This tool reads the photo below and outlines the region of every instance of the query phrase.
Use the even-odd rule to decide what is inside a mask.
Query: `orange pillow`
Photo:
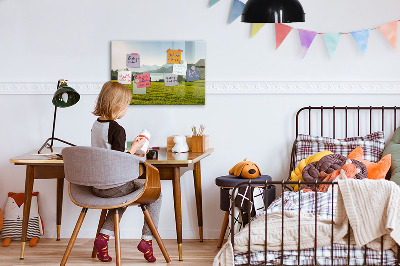
[[[391,154],[388,154],[382,158],[379,162],[375,163],[367,161],[363,159],[363,151],[361,146],[356,147],[353,151],[346,157],[350,159],[355,159],[365,164],[367,168],[368,172],[368,179],[372,179],[376,180],[385,178],[387,173],[388,172],[391,165]]]

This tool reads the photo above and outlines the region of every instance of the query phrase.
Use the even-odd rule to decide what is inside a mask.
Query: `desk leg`
[[[195,162],[193,171],[194,181],[195,192],[198,222],[199,230],[200,242],[203,242],[203,225],[202,206],[202,199],[201,180],[201,174],[200,161],[196,163]]]
[[[24,254],[26,242],[26,240],[28,228],[29,217],[31,204],[32,195],[34,180],[34,166],[28,165],[27,166],[26,171],[25,190],[24,199],[23,220],[22,224],[21,243],[21,250],[20,259],[24,259]]]
[[[174,169],[173,186],[174,203],[175,215],[176,225],[177,237],[178,249],[179,257],[179,261],[182,261],[182,221],[181,200],[181,196],[180,175],[180,169],[181,168],[177,167],[172,168]]]
[[[63,194],[64,182],[64,178],[58,178],[57,181],[57,215],[56,213],[57,219],[57,241],[60,241],[60,234],[61,224],[62,212]]]

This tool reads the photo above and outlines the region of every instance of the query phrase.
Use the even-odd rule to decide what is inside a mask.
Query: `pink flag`
[[[278,48],[290,32],[292,29],[293,28],[284,24],[279,23],[275,23],[276,39],[276,49],[278,49]]]
[[[299,29],[300,43],[301,41],[302,51],[302,57],[304,58],[307,52],[315,37],[317,33],[317,32],[310,31]]]
[[[383,34],[386,38],[395,51],[397,47],[397,37],[398,25],[398,21],[392,21],[394,22],[387,23],[378,27]]]

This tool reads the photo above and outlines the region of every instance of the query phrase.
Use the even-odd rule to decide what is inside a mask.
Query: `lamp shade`
[[[66,84],[61,84],[58,89],[54,94],[53,97],[52,102],[54,106],[63,108],[65,107],[69,107],[75,104],[79,101],[80,97],[79,93],[77,91],[70,87]]]
[[[305,22],[305,14],[303,8],[301,4],[298,0],[249,0],[245,5],[242,14],[242,22],[253,23],[280,23],[301,22]]]

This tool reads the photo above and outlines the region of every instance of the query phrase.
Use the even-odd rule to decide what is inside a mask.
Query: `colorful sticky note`
[[[148,73],[142,73],[144,74],[137,75],[136,78],[138,80],[137,87],[138,88],[150,87],[151,85],[150,78],[150,74]]]
[[[169,74],[165,74],[165,79],[164,77],[165,82],[165,86],[177,86],[178,84],[178,76],[176,74],[172,74],[168,73]]]
[[[126,57],[126,66],[129,68],[139,68],[140,66],[140,55],[136,53],[131,53],[133,54],[127,54]]]
[[[200,79],[198,69],[197,67],[193,67],[189,69],[187,69],[186,78],[188,82],[190,82],[195,81]]]
[[[173,74],[180,75],[186,75],[187,68],[187,64],[185,63],[183,64],[174,64],[173,67]]]
[[[174,50],[168,49],[167,52],[167,63],[176,64],[180,64],[181,58],[181,56],[182,50]]]
[[[122,84],[131,84],[132,80],[132,75],[131,71],[118,71],[118,82]]]

